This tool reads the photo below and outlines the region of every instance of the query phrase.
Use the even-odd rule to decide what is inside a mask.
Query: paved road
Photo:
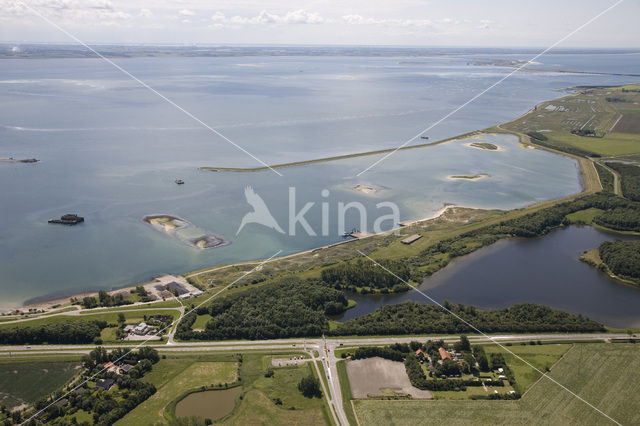
[[[324,375],[327,379],[328,388],[321,379],[321,385],[335,423],[341,426],[349,426],[344,407],[336,364],[343,361],[335,356],[335,350],[370,345],[386,345],[396,343],[408,343],[412,341],[443,340],[451,344],[459,340],[459,335],[425,335],[408,337],[383,337],[312,339],[294,339],[246,341],[198,342],[172,342],[171,344],[150,342],[146,346],[154,347],[162,353],[185,354],[183,355],[218,352],[260,352],[274,354],[278,353],[289,354],[293,352],[302,352],[308,354],[312,359],[314,367],[319,376]],[[468,336],[471,343],[515,343],[541,340],[545,341],[562,340],[608,340],[614,338],[629,338],[628,334],[602,333],[570,333],[566,334],[507,334],[488,336]],[[93,345],[49,345],[21,346],[0,346],[0,359],[17,358],[26,359],[37,356],[64,356],[89,353],[94,347]],[[123,347],[121,345],[104,345],[105,348]],[[321,360],[322,372],[316,362]],[[317,350],[319,358],[314,355]]]

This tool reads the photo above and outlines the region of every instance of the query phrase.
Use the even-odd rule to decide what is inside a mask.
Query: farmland
[[[600,425],[609,423],[605,417],[551,381],[543,379],[536,384],[519,401],[463,401],[447,400],[425,401],[390,401],[364,400],[355,402],[356,413],[361,425],[371,425],[383,423],[391,425],[413,425],[419,418],[421,424],[447,424],[451,425],[480,424],[552,424]],[[636,409],[640,403],[640,353],[634,344],[617,344],[576,344],[550,372],[550,376],[622,424],[639,424],[640,412]],[[619,368],[622,361],[625,365],[624,369]]]
[[[0,396],[1,404],[10,408],[18,406],[24,403],[32,403],[60,388],[76,374],[80,365],[79,361],[65,361],[57,362],[53,361],[31,362],[13,362],[3,360],[0,364]]]
[[[509,123],[499,126],[504,129],[531,135],[534,143],[573,154],[601,157],[607,157],[638,153],[640,149],[640,142],[638,138],[640,92],[630,90],[631,86],[613,88],[577,88],[574,94],[538,105],[527,114]]]

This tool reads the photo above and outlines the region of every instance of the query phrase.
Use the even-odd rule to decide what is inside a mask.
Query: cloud
[[[260,24],[267,25],[311,24],[320,24],[327,21],[321,15],[315,12],[309,12],[303,9],[291,11],[282,14],[276,14],[263,10],[258,14],[254,16],[241,16],[237,15],[229,17],[218,11],[210,18],[214,22],[213,27],[220,27],[230,25],[256,25]]]
[[[106,23],[111,23],[115,20],[126,20],[131,18],[131,15],[116,8],[111,1],[107,0],[37,0],[29,2],[28,8],[23,2],[17,0],[0,0],[0,15],[5,16],[24,16],[33,17],[34,13],[30,8],[35,10],[44,17],[77,22],[96,21]]]
[[[150,18],[154,15],[152,11],[148,9],[144,8],[145,9],[140,9],[139,14],[139,16],[146,18]]]
[[[178,12],[180,16],[195,16],[195,12],[192,11],[188,9],[183,9]]]
[[[490,29],[492,25],[494,22],[490,20],[480,20],[480,25],[479,25],[475,28],[482,29]]]
[[[429,27],[434,26],[434,21],[427,19],[392,19],[367,17],[357,14],[342,15],[342,19],[345,23],[353,25],[379,25],[401,27]]]

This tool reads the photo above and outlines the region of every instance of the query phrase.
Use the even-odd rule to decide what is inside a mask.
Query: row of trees
[[[129,298],[125,297],[125,293],[120,292],[112,295],[103,290],[100,290],[97,297],[88,296],[79,301],[75,301],[86,309],[89,309],[97,307],[108,307],[126,305],[132,304],[134,302]],[[133,294],[137,294],[141,302],[148,302],[156,299],[146,291],[143,286],[140,285],[135,287],[136,288],[130,292]]]
[[[447,304],[449,310],[485,332],[581,332],[604,331],[604,326],[581,315],[575,315],[536,304],[519,304],[503,310],[484,311],[462,305]],[[436,333],[463,333],[474,332],[468,326],[437,306],[423,305],[413,302],[407,302],[399,304],[385,306],[372,313],[341,323],[331,334],[336,335],[378,335]]]
[[[8,328],[0,328],[0,344],[41,344],[45,343],[52,344],[82,344],[91,343],[100,336],[101,330],[107,326],[106,321],[66,320],[68,321],[54,322],[29,326],[20,326]]]
[[[99,372],[105,363],[112,362],[126,363],[134,365],[142,361],[147,361],[151,364],[154,364],[158,362],[160,358],[158,352],[153,348],[144,346],[136,351],[132,351],[126,348],[117,348],[109,352],[104,347],[97,347],[88,354],[83,357],[83,366],[90,372],[97,368]]]
[[[89,309],[97,307],[108,307],[125,305],[132,304],[133,301],[125,297],[123,293],[116,293],[115,295],[111,295],[104,290],[100,290],[97,298],[89,296],[83,298],[80,303],[85,309]]]
[[[392,348],[388,346],[382,347],[374,347],[370,346],[368,347],[361,347],[357,348],[353,356],[353,359],[361,359],[375,357],[379,357],[390,360],[395,361],[402,362],[407,354],[400,351]]]

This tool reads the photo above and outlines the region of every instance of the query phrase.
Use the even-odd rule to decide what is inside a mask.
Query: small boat
[[[77,214],[65,214],[59,219],[49,219],[48,223],[54,224],[75,225],[84,222],[84,218],[76,215]]]
[[[427,136],[421,136],[421,139],[427,140],[430,138]]]
[[[176,179],[175,182],[175,183],[179,185],[183,185],[185,183],[184,181],[180,179]]]

